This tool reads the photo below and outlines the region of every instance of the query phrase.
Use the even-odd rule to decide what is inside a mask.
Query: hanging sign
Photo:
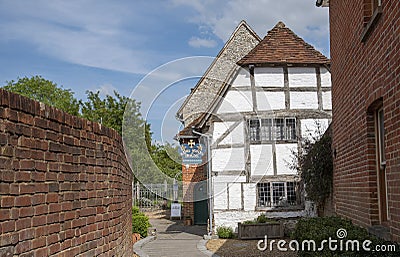
[[[205,152],[205,148],[203,144],[197,143],[192,140],[191,140],[187,143],[181,144],[180,147],[179,151],[182,157],[182,160],[183,164],[199,164],[203,163],[202,158]]]

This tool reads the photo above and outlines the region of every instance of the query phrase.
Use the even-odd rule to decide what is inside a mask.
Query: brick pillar
[[[183,192],[183,217],[185,218],[189,216],[194,222],[194,187],[196,183],[202,181],[206,179],[205,165],[192,165],[185,166],[187,165],[182,165],[182,170]]]

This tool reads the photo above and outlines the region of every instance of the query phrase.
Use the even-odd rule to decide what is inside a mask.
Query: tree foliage
[[[157,166],[162,172],[170,177],[174,178],[176,175],[180,173],[182,169],[182,164],[181,166],[182,161],[178,151],[178,147],[167,143],[163,145],[156,145],[152,146],[152,153],[151,155],[153,160]],[[176,178],[181,181],[181,176],[177,176]]]
[[[83,117],[89,120],[100,123],[105,126],[112,128],[116,130],[122,135],[122,124],[125,108],[128,102],[132,102],[132,106],[133,105],[137,106],[137,111],[139,111],[139,107],[135,101],[128,98],[129,97],[122,96],[115,91],[114,90],[114,96],[108,95],[107,94],[103,100],[100,96],[100,91],[94,92],[90,91],[86,91],[87,97],[87,101],[81,103],[81,112]]]
[[[16,81],[13,80],[8,82],[3,88],[8,91],[14,92],[35,100],[39,101],[48,105],[53,106],[73,115],[78,115],[80,107],[79,101],[73,96],[74,93],[69,89],[64,89],[53,82],[45,79],[40,76],[34,76],[30,78],[26,77],[20,78]]]

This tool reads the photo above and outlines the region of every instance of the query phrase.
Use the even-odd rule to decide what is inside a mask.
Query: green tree
[[[128,102],[132,101],[132,104],[136,105],[135,101],[128,98],[129,97],[122,96],[115,91],[114,92],[114,96],[107,95],[104,99],[100,99],[100,93],[98,90],[97,92],[87,91],[87,101],[81,103],[82,109],[81,107],[82,116],[87,119],[96,122],[100,123],[105,126],[112,128],[116,130],[122,135],[122,124],[125,108]]]
[[[79,115],[79,108],[80,110],[79,102],[73,95],[74,93],[69,89],[64,89],[53,82],[45,79],[40,76],[34,76],[30,78],[26,77],[20,78],[16,81],[12,80],[7,82],[7,84],[3,87],[5,90],[20,94],[29,98],[39,101],[48,105],[53,106],[60,109],[73,115]]]
[[[154,145],[152,148],[152,152],[151,156],[153,160],[157,166],[162,172],[170,177],[174,178],[176,174],[180,173],[182,169],[182,161],[178,151],[178,147],[172,145],[168,143],[167,143],[163,145]],[[179,176],[178,179],[181,179],[181,176]]]

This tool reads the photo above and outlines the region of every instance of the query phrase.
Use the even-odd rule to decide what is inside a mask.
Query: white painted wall
[[[257,195],[256,188],[256,183],[243,183],[243,189],[244,207],[243,205],[244,211],[254,211],[256,206],[256,200],[257,198],[256,193]]]
[[[332,110],[332,98],[331,91],[327,91],[329,92],[322,92],[323,109],[326,110]]]
[[[229,183],[228,185],[228,189],[229,195],[228,193],[229,209],[232,210],[237,210],[242,208],[242,194],[241,183]]]
[[[237,144],[244,143],[244,122],[242,122],[233,129],[226,138],[221,141],[219,145],[233,144]]]
[[[214,201],[214,209],[221,209],[223,210],[228,209],[228,202],[227,183],[215,183],[217,182],[213,183]]]
[[[273,166],[272,145],[270,144],[266,144],[264,145],[250,145],[251,165],[251,175],[254,176],[273,175]]]
[[[311,67],[291,67],[293,68],[288,68],[289,86],[290,87],[317,87],[316,71],[315,68]]]
[[[293,156],[292,152],[294,151],[297,152],[298,148],[297,144],[276,144],[276,150],[277,170],[277,174],[280,175],[294,175],[297,173],[296,170],[290,169],[288,165],[292,163]]]
[[[213,125],[214,126],[213,129],[212,139],[212,143],[215,143],[221,136],[225,131],[227,131],[230,126],[234,124],[234,122],[214,122]]]
[[[267,67],[256,67],[254,70],[255,87],[284,87],[284,77],[283,68]]]
[[[251,86],[250,78],[250,74],[247,69],[245,69],[241,68],[238,72],[236,77],[235,78],[232,83],[232,86]]]
[[[243,122],[239,124],[230,132],[226,136],[218,145],[235,144],[244,143],[244,122]],[[213,122],[214,126],[212,138],[212,143],[214,143],[226,132],[227,132],[230,127],[236,123],[234,122]]]
[[[318,96],[317,92],[290,92],[290,108],[293,109],[318,109]]]
[[[212,152],[212,169],[213,171],[236,170],[244,170],[245,166],[244,157],[244,148],[226,148],[222,149],[213,149]]]
[[[329,124],[329,120],[327,119],[303,119],[299,122],[301,122],[301,134],[302,138],[307,138],[312,139],[313,137],[314,136],[318,134],[317,129],[318,131],[318,123],[323,134],[323,132],[328,128]]]
[[[217,113],[232,113],[241,112],[252,111],[252,98],[251,91],[239,91],[229,90],[223,100],[222,103],[218,109]]]
[[[326,69],[325,68],[321,68],[320,70],[321,80],[321,86],[324,87],[331,87],[331,76],[330,72]]]
[[[213,183],[235,183],[246,182],[246,176],[232,175],[220,175],[220,174],[216,176],[213,176]]]
[[[258,92],[256,93],[257,99],[257,106],[259,111],[274,110],[285,109],[285,96],[284,92]]]

